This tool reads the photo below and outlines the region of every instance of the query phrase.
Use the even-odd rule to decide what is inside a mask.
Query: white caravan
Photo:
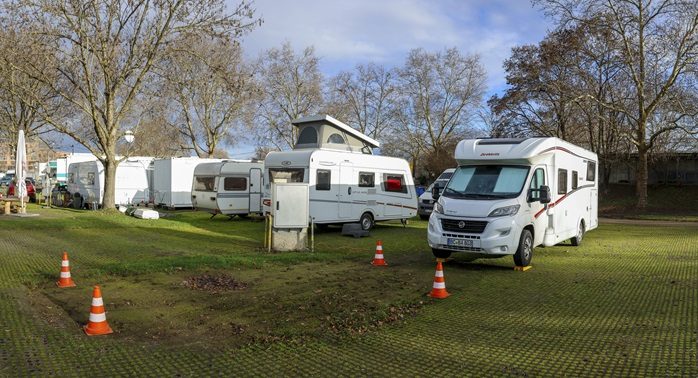
[[[51,183],[66,183],[70,164],[98,160],[92,153],[69,153],[62,157],[49,161],[45,171]]]
[[[149,203],[149,190],[150,184],[148,178],[149,167],[153,159],[152,157],[130,157],[119,164],[116,170],[115,193],[115,203],[120,205],[139,204]],[[100,160],[72,163],[68,169],[68,190],[73,196],[74,208],[102,206],[104,194],[104,185],[105,177],[104,168]]]
[[[198,210],[204,210],[214,215],[221,214],[231,217],[235,215],[243,216],[253,213],[262,213],[261,201],[263,184],[262,177],[264,166],[264,162],[253,160],[225,160],[220,162],[198,164],[194,170],[191,197],[192,204]]]
[[[456,146],[455,157],[459,166],[444,190],[435,189],[433,193],[437,201],[429,221],[428,241],[435,257],[448,257],[453,252],[464,252],[474,258],[513,255],[516,265],[526,266],[530,263],[534,246],[552,246],[568,239],[576,246],[580,244],[585,232],[595,229],[598,223],[598,199],[597,154],[556,138],[528,138],[524,139],[471,139],[462,141]]]
[[[192,157],[180,157],[178,158],[171,158],[155,159],[153,163],[152,200],[154,204],[166,207],[171,209],[182,208],[189,208],[193,207],[192,200],[192,186],[194,171],[197,165],[204,163],[214,163],[223,161],[223,159],[215,159]]]
[[[313,116],[294,121],[293,125],[299,128],[299,137],[293,151],[270,152],[265,159],[265,213],[271,209],[271,184],[282,182],[309,183],[310,216],[315,224],[322,225],[359,222],[364,230],[370,229],[375,221],[394,220],[405,220],[416,215],[417,198],[409,164],[403,159],[373,155],[373,149],[379,146],[378,142],[362,134],[330,116]]]

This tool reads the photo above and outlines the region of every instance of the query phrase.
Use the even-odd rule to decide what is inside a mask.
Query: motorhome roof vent
[[[479,146],[480,145],[502,145],[519,144],[526,140],[526,138],[494,138],[490,139],[485,139],[478,141]]]

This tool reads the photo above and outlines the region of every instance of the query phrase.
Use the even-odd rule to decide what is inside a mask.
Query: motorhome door
[[[261,169],[257,168],[251,168],[250,171],[249,199],[249,213],[261,212],[261,204],[262,188],[261,179],[262,173]]]
[[[352,182],[353,166],[351,162],[344,162],[340,163],[339,172],[339,183],[338,188],[339,192],[338,197],[338,208],[339,218],[350,218],[352,215]]]

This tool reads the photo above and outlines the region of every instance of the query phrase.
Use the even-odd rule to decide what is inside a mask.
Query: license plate
[[[469,247],[473,247],[473,240],[463,239],[456,239],[450,238],[448,239],[447,240],[447,244],[451,246]]]

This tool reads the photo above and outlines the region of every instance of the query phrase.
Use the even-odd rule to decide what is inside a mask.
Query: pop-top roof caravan
[[[194,170],[191,195],[193,206],[198,210],[207,211],[215,215],[220,214],[231,216],[237,215],[242,216],[255,213],[262,213],[261,200],[263,184],[262,179],[264,165],[263,161],[249,160],[225,160],[220,162],[198,164]]]
[[[435,189],[433,194],[436,200],[428,228],[428,241],[436,257],[447,257],[453,252],[463,252],[475,257],[497,257],[513,254],[516,266],[526,266],[530,263],[534,247],[540,245],[551,246],[570,239],[573,245],[578,245],[586,232],[596,228],[598,223],[598,203],[597,154],[556,138],[503,139],[471,139],[460,141],[455,150],[458,167],[443,190]]]
[[[177,158],[169,158],[155,159],[153,163],[152,199],[154,204],[166,207],[171,209],[182,208],[189,208],[193,207],[191,199],[193,176],[195,168],[200,164],[207,163],[215,163],[223,161],[223,159],[202,158],[194,157],[179,157]]]
[[[281,182],[297,182],[310,184],[310,216],[314,223],[321,225],[360,222],[363,229],[370,229],[376,221],[406,219],[415,216],[417,208],[417,198],[409,165],[404,159],[374,155],[373,149],[379,147],[380,143],[327,115],[305,117],[292,122],[299,130],[297,143],[292,151],[270,152],[265,159],[265,211],[269,212],[271,203],[271,184]]]
[[[149,203],[149,188],[148,171],[153,157],[130,157],[118,164],[116,171],[115,192],[115,202],[120,205],[139,204]],[[101,206],[104,195],[104,168],[100,160],[71,163],[68,169],[68,191],[73,195],[74,207],[80,208],[85,206],[90,207]]]

